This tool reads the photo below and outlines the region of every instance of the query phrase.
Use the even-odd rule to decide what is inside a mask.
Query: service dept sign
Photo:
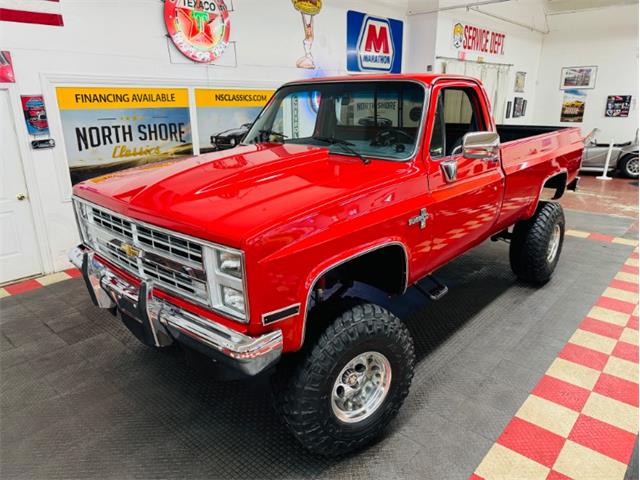
[[[223,54],[229,43],[230,31],[230,22],[227,8],[223,0],[165,0],[164,7],[164,14],[167,31],[176,47],[186,56],[195,62],[206,63],[214,62]]]
[[[455,49],[465,52],[477,52],[482,54],[486,54],[499,56],[504,55],[504,50],[506,34],[473,25],[458,22],[453,25],[453,33],[452,42]]]
[[[376,17],[354,11],[347,11],[347,71],[352,72],[380,72],[401,73],[402,53],[403,22],[393,19]]]

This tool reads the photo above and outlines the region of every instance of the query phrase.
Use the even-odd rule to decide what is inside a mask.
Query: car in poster
[[[615,172],[624,177],[634,179],[638,179],[639,175],[638,152],[638,133],[637,130],[634,140],[621,143],[614,143],[609,163],[609,172]],[[585,145],[583,160],[581,170],[586,171],[602,172],[605,167],[610,145],[606,143],[599,143],[592,135],[592,131],[591,137]]]
[[[416,358],[412,335],[402,320],[379,303],[380,295],[403,295],[411,285],[435,302],[448,291],[431,273],[487,239],[509,239],[509,264],[517,277],[536,286],[546,283],[554,273],[563,245],[565,222],[562,207],[554,201],[576,185],[584,143],[579,128],[560,128],[540,133],[535,127],[495,125],[485,91],[478,79],[448,75],[382,75],[304,80],[283,85],[255,121],[240,146],[171,163],[152,170],[136,168],[75,185],[73,203],[82,242],[70,252],[70,259],[81,271],[93,304],[120,314],[123,322],[142,343],[159,348],[176,344],[202,353],[224,371],[249,376],[272,374],[276,408],[292,433],[309,451],[328,456],[341,455],[362,448],[381,435],[397,413],[410,390]],[[466,95],[474,113],[455,122],[444,116],[449,95]],[[397,97],[395,110],[384,109],[391,127],[376,120],[376,101]],[[359,126],[357,113],[374,111],[372,125]],[[320,98],[317,112],[306,108],[305,98]],[[430,291],[418,283],[427,277],[434,283]]]
[[[226,130],[210,136],[210,143],[214,146],[216,150],[223,150],[235,147],[241,143],[244,137],[253,123],[245,123],[239,127]]]

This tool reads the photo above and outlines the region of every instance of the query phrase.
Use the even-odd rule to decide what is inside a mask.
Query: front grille
[[[98,206],[85,204],[86,218],[81,219],[89,233],[90,245],[108,260],[139,278],[151,281],[159,287],[208,306],[210,301],[203,258],[203,246],[191,239],[120,215]],[[137,255],[127,255],[127,247],[133,247],[140,253]]]
[[[175,289],[186,291],[192,294],[198,293],[193,288],[193,279],[185,274],[152,262],[143,259],[143,271],[147,277],[153,279],[166,285],[170,285]]]
[[[165,252],[173,256],[185,259],[198,263],[202,263],[202,247],[198,244],[192,241],[174,236],[169,234],[153,230],[143,226],[138,226],[137,231],[138,241],[142,244],[146,245],[156,250]]]
[[[102,210],[96,208],[92,208],[91,211],[94,223],[109,231],[116,233],[130,240],[133,240],[132,225],[131,221],[121,218]]]

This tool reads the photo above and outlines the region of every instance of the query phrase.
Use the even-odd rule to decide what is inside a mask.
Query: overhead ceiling
[[[533,10],[538,10],[552,15],[554,14],[574,12],[585,10],[603,8],[622,5],[627,5],[638,4],[638,0],[408,0],[409,13],[432,11],[440,9],[448,9],[452,7],[458,7],[463,8],[477,5],[482,7],[503,8],[508,6],[526,8]]]
[[[561,13],[584,10],[602,8],[621,5],[626,5],[637,4],[639,0],[545,0],[544,2],[546,10],[548,14]]]
[[[457,11],[472,10],[494,18],[514,23],[540,33],[546,33],[556,28],[556,18],[561,22],[557,25],[562,25],[561,19],[576,12],[596,11],[605,8],[627,5],[638,5],[639,0],[408,0],[408,15],[441,11],[453,14]],[[630,18],[619,19],[622,22],[637,21],[637,14]]]

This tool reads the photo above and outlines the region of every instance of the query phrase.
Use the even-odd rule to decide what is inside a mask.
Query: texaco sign
[[[176,47],[186,56],[196,62],[209,63],[216,61],[224,52],[229,43],[230,31],[230,24],[229,15],[224,0],[165,0],[164,15],[168,33]]]

